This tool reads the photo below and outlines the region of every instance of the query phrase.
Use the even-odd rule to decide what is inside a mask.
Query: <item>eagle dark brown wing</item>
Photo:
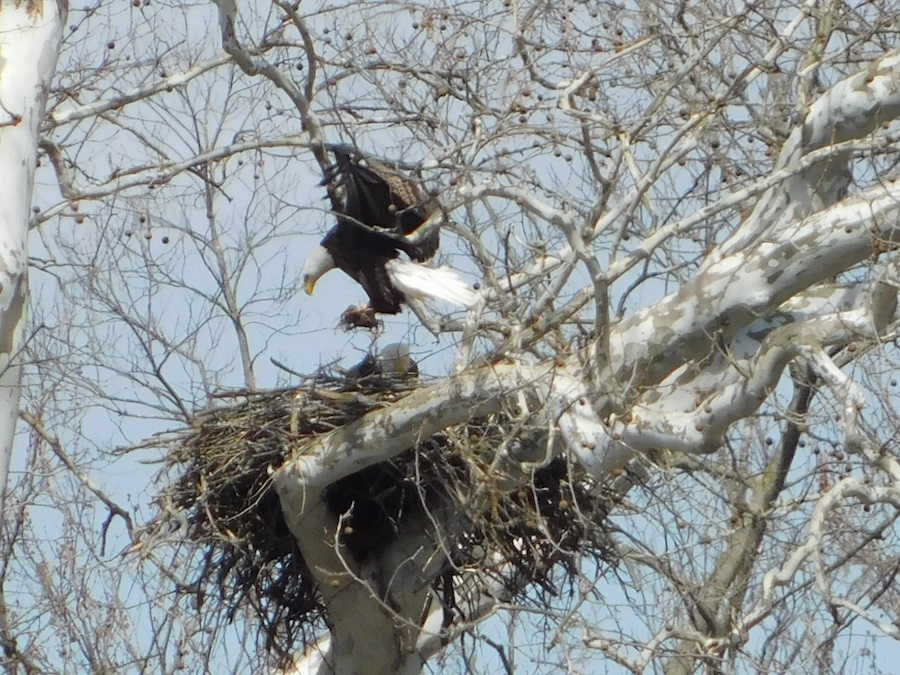
[[[335,183],[341,188],[340,211],[348,220],[388,234],[396,243],[397,248],[407,253],[413,260],[424,261],[434,256],[439,246],[439,227],[435,228],[419,240],[413,241],[406,238],[414,233],[441,207],[435,198],[423,195],[417,184],[386,163],[363,155],[349,146],[332,146],[336,161],[326,175],[326,181]]]

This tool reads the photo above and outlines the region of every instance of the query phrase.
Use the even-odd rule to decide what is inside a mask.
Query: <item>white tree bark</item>
[[[59,53],[67,9],[67,0],[1,0],[0,5],[0,183],[3,187],[3,196],[0,200],[0,494],[5,492],[18,410],[21,368],[17,358],[25,339],[27,296],[27,234],[32,198],[39,131],[51,82]]]

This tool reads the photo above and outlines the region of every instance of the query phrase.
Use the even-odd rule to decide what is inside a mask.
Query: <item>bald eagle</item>
[[[418,377],[419,373],[417,364],[411,357],[409,347],[404,343],[391,343],[383,348],[377,357],[368,352],[363,360],[345,371],[345,377],[349,380],[357,380],[366,378],[377,377],[392,379],[406,379]]]
[[[325,236],[305,261],[302,273],[305,292],[311,295],[318,279],[333,268],[341,269],[362,286],[369,298],[369,306],[361,308],[352,307],[342,316],[342,323],[351,327],[376,327],[375,314],[398,314],[403,303],[412,300],[442,299],[463,307],[474,305],[475,294],[457,272],[446,267],[433,268],[418,264],[432,258],[438,250],[440,236],[438,226],[414,237],[421,226],[439,210],[437,199],[423,196],[417,185],[383,162],[363,155],[353,147],[331,146],[336,162],[327,170],[324,182],[338,196],[333,199],[338,222]],[[400,258],[401,251],[411,259]]]

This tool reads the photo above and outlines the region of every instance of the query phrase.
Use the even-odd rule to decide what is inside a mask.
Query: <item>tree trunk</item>
[[[19,353],[24,345],[27,301],[27,235],[33,189],[39,131],[50,85],[59,53],[67,10],[66,0],[1,0],[0,5],[0,183],[3,187],[3,197],[0,201],[0,501],[6,486],[18,409],[21,368]]]

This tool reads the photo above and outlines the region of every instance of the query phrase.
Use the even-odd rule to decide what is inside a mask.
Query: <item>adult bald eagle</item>
[[[333,268],[341,269],[362,286],[369,298],[369,306],[361,308],[352,307],[342,316],[342,323],[352,327],[376,327],[375,313],[398,314],[403,303],[412,300],[442,299],[466,308],[474,304],[475,294],[457,272],[446,267],[433,268],[418,264],[433,257],[439,246],[439,228],[429,226],[429,231],[414,237],[418,230],[440,208],[435,198],[423,196],[417,185],[400,174],[386,163],[365,156],[351,146],[331,146],[336,161],[326,172],[324,184],[328,184],[337,215],[337,224],[325,235],[320,244],[306,259],[302,272],[305,291],[311,295],[318,279]],[[405,253],[412,261],[401,259],[400,252]]]
[[[377,377],[392,379],[406,379],[418,377],[419,373],[417,363],[412,359],[408,345],[401,342],[388,344],[382,349],[377,357],[371,353],[367,353],[362,361],[346,370],[345,377],[350,380],[357,380],[366,378]]]

